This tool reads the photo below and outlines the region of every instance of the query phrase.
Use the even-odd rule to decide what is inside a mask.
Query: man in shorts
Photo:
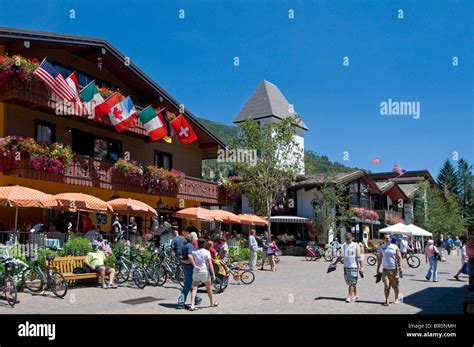
[[[400,272],[402,272],[402,258],[400,250],[396,244],[391,243],[391,238],[390,234],[385,234],[384,239],[384,243],[381,247],[381,251],[378,255],[377,270],[377,274],[380,274],[380,266],[383,265],[382,276],[382,280],[384,284],[385,301],[382,306],[389,306],[389,299],[390,289],[393,288],[395,294],[395,298],[394,302],[395,304],[399,303],[399,286]]]
[[[341,253],[333,264],[334,267],[340,260],[342,257],[344,264],[344,277],[345,281],[348,286],[348,294],[345,301],[349,303],[358,299],[357,292],[357,284],[359,272],[363,273],[364,271],[363,263],[361,257],[361,248],[357,243],[353,242],[351,233],[346,233],[345,238],[345,243],[341,247]]]
[[[92,251],[87,254],[85,261],[86,266],[90,268],[93,271],[99,274],[99,284],[102,288],[106,289],[110,288],[114,289],[118,287],[114,283],[115,273],[115,269],[111,267],[103,265],[106,257],[104,252],[99,248],[99,243],[96,239],[92,243]],[[107,274],[109,277],[109,282],[107,285],[105,282],[105,278]]]

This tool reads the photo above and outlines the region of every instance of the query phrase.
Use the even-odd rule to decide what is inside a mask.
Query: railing
[[[0,102],[10,102],[28,107],[34,107],[48,113],[55,113],[56,107],[56,102],[49,90],[47,90],[43,83],[36,80],[26,83],[17,78],[13,78],[0,88]],[[148,138],[147,133],[141,121],[137,119],[135,128],[131,128],[126,131],[128,131],[146,138]],[[113,129],[113,125],[108,117],[103,117],[99,120],[93,119],[88,119],[91,125],[94,125],[102,128],[106,125]],[[75,119],[81,118],[86,120],[88,116],[82,115],[64,115],[64,117]]]
[[[217,184],[200,179],[191,177],[186,177],[182,180],[177,189],[158,190],[152,191],[146,186],[140,185],[140,183],[132,181],[113,169],[113,164],[107,161],[80,155],[75,155],[74,164],[69,167],[64,174],[52,173],[36,170],[29,161],[24,159],[8,162],[0,166],[4,167],[3,174],[8,175],[15,175],[19,177],[31,179],[49,181],[74,185],[119,190],[129,192],[153,195],[158,196],[165,196],[211,204],[228,205],[233,203],[226,198],[224,193],[219,190]]]
[[[401,212],[385,210],[376,210],[376,211],[379,215],[380,219],[384,221],[388,220],[399,219],[403,219],[403,216]]]

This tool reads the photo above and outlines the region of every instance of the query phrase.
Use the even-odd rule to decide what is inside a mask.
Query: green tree
[[[313,228],[319,232],[317,233],[327,232],[332,228],[335,233],[339,226],[346,223],[348,218],[347,209],[349,205],[349,193],[346,185],[340,184],[334,184],[335,175],[326,175],[324,182],[319,190],[316,191],[315,195],[316,205],[314,206],[315,214]]]
[[[457,172],[456,172],[459,184],[459,195],[463,216],[467,219],[470,231],[474,231],[474,176],[472,172],[473,168],[465,159],[460,159],[458,162]]]
[[[458,194],[459,189],[459,185],[458,176],[456,172],[455,168],[448,158],[444,163],[439,173],[437,178],[437,182],[439,186],[442,191],[448,191],[452,193]]]
[[[237,138],[232,144],[233,149],[254,150],[257,154],[257,159],[253,162],[235,162],[234,168],[244,176],[241,184],[242,190],[249,201],[249,205],[259,214],[270,218],[272,208],[277,202],[285,197],[287,190],[301,170],[300,164],[303,155],[301,150],[294,138],[295,126],[299,121],[298,116],[286,118],[274,123],[269,123],[261,126],[256,120],[249,119],[239,126],[239,134]]]
[[[432,187],[426,182],[421,182],[415,200],[415,224],[431,232],[436,236],[440,234],[461,235],[467,224],[467,220],[463,218],[458,196],[449,191],[442,192],[438,187]]]

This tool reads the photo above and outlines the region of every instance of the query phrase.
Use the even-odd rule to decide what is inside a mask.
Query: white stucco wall
[[[307,191],[303,189],[297,191],[297,214],[299,217],[312,218],[314,217],[314,210],[311,204],[311,202],[315,197],[315,191],[314,189]]]

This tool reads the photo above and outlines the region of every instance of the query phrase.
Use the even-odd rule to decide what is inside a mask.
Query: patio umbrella
[[[157,216],[157,213],[155,209],[147,204],[137,200],[129,198],[120,198],[108,201],[108,204],[112,207],[114,212],[122,214],[129,216],[140,216],[144,217],[153,216]]]
[[[221,222],[228,223],[240,224],[241,222],[240,218],[238,216],[231,212],[224,210],[209,210],[211,217],[216,220]]]
[[[213,219],[211,215],[210,214],[210,210],[199,207],[193,207],[191,208],[186,208],[176,212],[176,217],[181,218],[193,220],[197,220],[212,221]]]
[[[15,231],[17,230],[18,216],[18,207],[32,207],[45,208],[57,206],[57,202],[53,196],[34,189],[29,188],[16,185],[17,186],[6,186],[0,187],[0,206],[9,207],[16,207],[15,216]]]
[[[412,232],[405,224],[401,223],[397,223],[397,224],[384,228],[380,229],[379,232],[380,233],[388,233],[403,234],[410,235],[413,233]]]
[[[239,217],[242,224],[261,225],[261,226],[268,225],[268,221],[265,219],[254,214],[239,214],[238,217]]]
[[[113,212],[113,208],[106,202],[96,197],[89,195],[81,193],[62,193],[54,195],[54,197],[58,203],[59,207],[69,210],[78,210],[78,217],[77,230],[79,230],[79,223],[80,211],[102,212],[105,213],[109,212]]]

